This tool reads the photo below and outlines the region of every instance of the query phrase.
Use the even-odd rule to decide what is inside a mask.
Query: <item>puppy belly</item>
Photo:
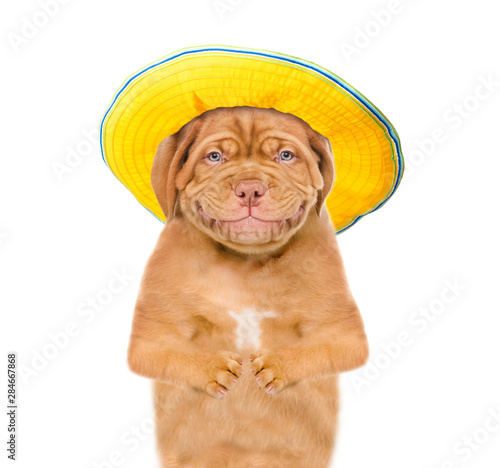
[[[338,406],[337,380],[332,378],[300,383],[271,398],[256,384],[254,375],[245,373],[239,380],[236,388],[232,390],[224,400],[218,400],[188,389],[160,383],[155,383],[155,403],[158,447],[164,460],[170,460],[171,466],[179,466],[217,447],[230,446],[248,453],[274,454],[277,460],[289,460],[275,466],[301,466],[327,466],[333,448]]]

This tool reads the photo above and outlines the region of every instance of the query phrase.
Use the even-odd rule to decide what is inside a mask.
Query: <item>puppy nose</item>
[[[261,182],[253,180],[248,180],[246,181],[242,181],[237,184],[235,188],[235,192],[237,196],[243,200],[245,204],[254,205],[258,202],[259,198],[265,194],[267,190],[265,186]]]

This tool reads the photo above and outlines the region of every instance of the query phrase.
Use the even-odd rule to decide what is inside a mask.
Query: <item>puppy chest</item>
[[[259,310],[255,307],[245,307],[241,308],[233,308],[236,310],[228,310],[227,312],[229,320],[233,320],[235,324],[234,333],[235,346],[240,351],[245,349],[256,350],[261,347],[262,330],[263,320],[270,319],[276,317],[276,313],[270,310]]]
[[[276,285],[262,279],[241,268],[230,268],[219,265],[213,265],[207,270],[207,279],[200,288],[204,302],[204,315],[213,325],[211,334],[203,337],[208,340],[219,340],[234,347],[234,351],[239,352],[247,351],[251,352],[263,348],[290,344],[296,341],[300,336],[300,324],[303,320],[304,310],[296,300],[290,299],[285,296],[276,294]],[[217,278],[214,282],[208,278]]]

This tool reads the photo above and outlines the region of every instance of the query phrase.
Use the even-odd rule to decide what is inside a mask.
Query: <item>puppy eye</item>
[[[221,161],[221,154],[218,152],[213,152],[209,154],[208,155],[208,159],[212,162],[216,162]]]
[[[294,154],[289,151],[282,151],[280,154],[280,155],[279,159],[285,161],[289,161],[294,158]]]

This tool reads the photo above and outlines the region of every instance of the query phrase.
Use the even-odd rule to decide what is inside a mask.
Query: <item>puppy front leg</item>
[[[143,320],[141,313],[136,311],[128,352],[128,363],[131,370],[139,375],[164,382],[179,385],[184,385],[220,400],[226,397],[228,391],[234,388],[242,372],[242,359],[240,355],[224,350],[216,351],[197,349],[193,347],[192,343],[180,334],[173,323],[168,326],[161,323]]]
[[[354,369],[364,364],[368,360],[369,348],[368,343],[362,322],[359,316],[345,324],[332,324],[328,326],[323,326],[319,334],[310,333],[300,344],[260,350],[249,357],[252,363],[251,369],[259,386],[272,396],[280,392],[288,386],[304,379],[327,376]]]
[[[139,375],[164,382],[180,385],[187,385],[196,390],[202,391],[212,397],[220,400],[226,397],[228,391],[233,389],[242,373],[242,358],[238,354],[227,351],[211,352],[183,352],[170,349],[153,349],[149,346],[145,347],[130,346],[128,356],[128,363],[131,370]]]

